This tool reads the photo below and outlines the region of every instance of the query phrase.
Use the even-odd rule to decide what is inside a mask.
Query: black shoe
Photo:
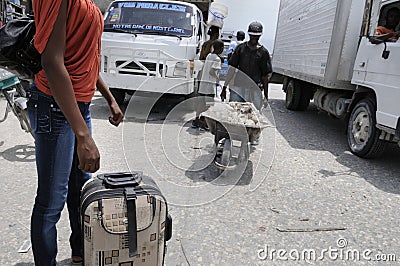
[[[72,265],[81,266],[83,264],[83,260],[82,257],[78,256],[73,256],[71,257]]]
[[[201,122],[200,120],[199,126],[201,130],[209,131],[209,129],[208,125],[204,122]]]
[[[191,127],[194,128],[199,128],[200,127],[199,122],[199,121],[197,118],[193,120],[191,124]]]

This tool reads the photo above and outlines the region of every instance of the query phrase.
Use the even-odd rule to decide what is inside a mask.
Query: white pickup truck
[[[311,0],[307,1],[289,0],[281,0],[273,56],[273,73],[272,80],[283,82],[283,89],[286,93],[286,108],[293,110],[305,110],[313,97],[316,107],[340,118],[348,119],[347,132],[348,144],[352,153],[364,158],[377,157],[382,153],[387,142],[400,143],[400,41],[394,42],[387,41],[376,44],[371,41],[378,25],[385,25],[386,14],[390,8],[396,7],[400,9],[400,0]]]
[[[207,36],[206,32],[207,28],[206,21],[204,17],[212,0],[176,1],[160,0],[156,1],[138,0],[120,0],[111,2],[105,12],[105,26],[102,38],[101,68],[100,73],[118,102],[122,104],[126,93],[132,94],[136,91],[141,91],[167,94],[191,95],[195,90],[195,80],[202,64],[198,59],[200,49]]]

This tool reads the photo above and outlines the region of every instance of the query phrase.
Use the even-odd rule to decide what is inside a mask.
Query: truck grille
[[[144,68],[140,66],[134,62],[132,62],[120,69],[119,70],[119,74],[124,74],[148,76],[156,76],[157,72],[156,74],[157,63],[147,62],[140,62],[144,67]],[[117,68],[121,66],[123,64],[127,62],[125,61],[116,61],[116,66]],[[161,74],[164,67],[164,65],[163,64],[159,64],[159,74]]]

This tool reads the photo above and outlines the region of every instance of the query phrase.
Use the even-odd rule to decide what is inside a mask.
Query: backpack
[[[33,16],[27,16],[21,18],[15,19],[8,22],[0,28],[0,67],[17,75],[21,79],[30,79],[38,72],[42,69],[41,64],[41,56],[34,46],[33,39],[35,32],[35,25]]]

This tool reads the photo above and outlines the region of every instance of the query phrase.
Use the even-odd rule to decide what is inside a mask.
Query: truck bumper
[[[132,75],[127,74],[125,75],[120,74],[100,73],[102,78],[106,84],[113,84],[110,87],[122,89],[127,90],[139,91],[152,92],[164,94],[164,93],[186,95],[190,94],[194,92],[194,79],[180,78],[174,78],[152,77]]]

